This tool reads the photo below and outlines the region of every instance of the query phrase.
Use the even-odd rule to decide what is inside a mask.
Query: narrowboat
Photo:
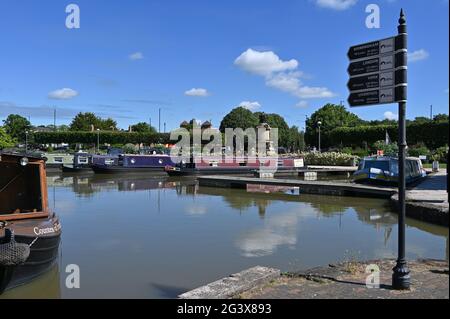
[[[165,167],[174,164],[170,155],[164,154],[141,155],[123,154],[116,158],[108,160],[103,163],[96,163],[92,164],[92,168],[95,173],[105,174],[124,173],[146,173],[150,172],[155,173],[160,173],[164,174]]]
[[[357,171],[354,172],[353,179],[355,182],[366,183],[394,184],[398,183],[398,159],[394,157],[384,156],[372,156],[370,157],[365,157],[359,164]],[[420,158],[408,157],[407,156],[405,166],[405,179],[407,184],[414,182],[426,176],[426,171],[424,170]]]
[[[90,172],[92,171],[91,167],[93,155],[90,154],[86,152],[82,152],[81,150],[74,154],[73,159],[73,163],[70,165],[63,165],[62,170],[64,172],[72,173],[83,172]]]
[[[233,175],[252,175],[260,171],[272,172],[276,174],[298,174],[299,170],[304,169],[304,160],[300,157],[296,158],[290,157],[237,157],[227,158],[223,157],[213,157],[193,158],[188,162],[181,161],[175,165],[165,167],[165,169],[169,176],[209,175],[224,175],[228,174]]]
[[[45,165],[45,161],[41,158],[36,158],[7,154],[0,154],[0,294],[6,290],[26,283],[51,269],[57,260],[61,234],[61,228],[59,219],[48,207],[48,202]]]
[[[64,165],[69,165],[73,164],[74,156],[74,155],[66,153],[46,153],[42,154],[42,156],[45,160],[46,170],[47,172],[52,171],[61,171]]]

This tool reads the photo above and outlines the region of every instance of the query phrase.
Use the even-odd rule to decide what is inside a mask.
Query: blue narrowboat
[[[370,157],[366,157],[359,163],[358,170],[353,175],[353,179],[355,182],[366,183],[394,184],[398,183],[398,158],[387,156],[372,156]],[[405,165],[405,178],[407,184],[414,182],[426,176],[426,173],[419,158],[407,157]]]
[[[104,163],[93,163],[91,167],[95,173],[107,174],[114,173],[129,173],[158,172],[164,173],[164,170],[166,166],[176,165],[172,160],[170,155],[164,154],[140,155],[122,154],[117,156],[117,158],[110,158],[105,160]]]

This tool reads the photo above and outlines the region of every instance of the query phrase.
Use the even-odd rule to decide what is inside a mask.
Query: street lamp
[[[321,151],[321,128],[322,122],[320,121],[317,122],[318,128],[318,150],[320,154]]]
[[[95,130],[97,131],[97,152],[99,155],[99,135],[100,129]]]
[[[27,129],[25,132],[25,153],[27,153],[28,149],[28,135],[29,131]]]

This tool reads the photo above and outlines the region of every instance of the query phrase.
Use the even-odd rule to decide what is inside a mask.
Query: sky
[[[288,123],[304,128],[304,119],[326,103],[342,104],[365,120],[396,118],[397,104],[349,108],[347,102],[347,51],[350,46],[396,35],[400,8],[404,9],[407,18],[409,55],[407,117],[429,116],[431,104],[435,113],[448,113],[449,97],[449,0],[282,0],[224,0],[220,1],[204,0],[132,0],[128,1],[84,0],[0,0],[0,121],[12,112],[29,118],[34,125],[53,124],[53,111],[56,107],[57,125],[68,124],[76,113],[90,111],[102,117],[113,117],[124,130],[134,123],[145,121],[158,128],[158,113],[161,108],[161,132],[165,122],[167,131],[176,128],[184,119],[210,120],[217,128],[223,116],[239,104],[250,109],[283,115]],[[376,4],[380,9],[380,28],[366,28],[366,6]],[[80,10],[79,28],[66,28],[66,7],[73,2]]]

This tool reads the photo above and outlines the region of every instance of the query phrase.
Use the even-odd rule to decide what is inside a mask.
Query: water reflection
[[[64,298],[95,297],[173,298],[181,292],[255,265],[265,265],[287,270],[298,270],[335,262],[343,258],[346,251],[362,252],[357,257],[363,259],[394,257],[396,253],[397,218],[386,200],[351,197],[340,197],[300,194],[296,191],[280,190],[273,193],[199,187],[194,179],[169,177],[96,175],[91,174],[85,176],[49,175],[48,180],[50,202],[61,218],[63,229],[61,270],[69,263],[79,264],[82,276],[82,289],[69,290],[64,287],[65,273],[59,277],[58,295]],[[421,257],[448,259],[448,229],[407,219],[407,254],[409,259]],[[7,293],[11,296],[51,297],[54,293],[46,288],[50,279],[43,279]]]

